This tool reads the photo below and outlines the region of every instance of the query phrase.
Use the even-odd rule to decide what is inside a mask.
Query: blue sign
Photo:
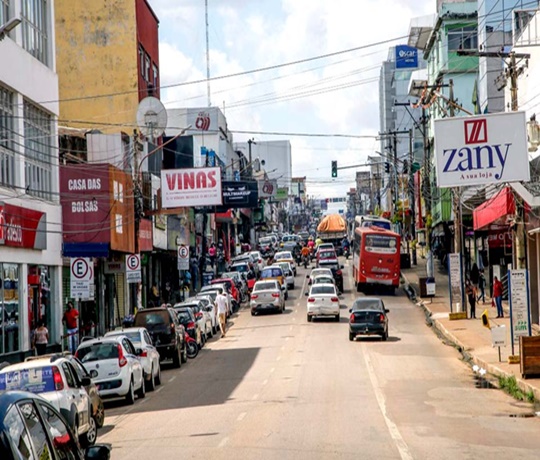
[[[418,67],[418,49],[414,48],[407,45],[397,45],[395,48],[395,55],[396,69],[412,69]]]
[[[55,391],[55,387],[53,370],[51,366],[44,367],[41,367],[28,369],[24,369],[16,371],[10,371],[0,374],[0,391],[19,390],[32,392],[36,394],[46,392]]]

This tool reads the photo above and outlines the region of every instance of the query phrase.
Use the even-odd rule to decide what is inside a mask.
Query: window
[[[461,28],[451,29],[448,32],[448,51],[465,50],[476,50],[478,47],[478,43],[477,26],[466,26]]]
[[[158,70],[156,65],[155,64],[152,66],[153,70],[153,82],[154,86],[156,89],[159,88],[158,75]]]
[[[14,145],[13,140],[15,136],[14,131],[14,93],[0,86],[0,184],[8,186],[16,185],[15,172]],[[3,8],[3,0],[0,0],[0,8]],[[2,23],[0,13],[0,24]]]
[[[150,69],[151,65],[150,58],[146,53],[145,58],[145,66],[144,77],[146,82],[150,82]]]
[[[0,264],[0,354],[9,353],[19,350],[19,326],[20,299],[19,290],[19,266],[15,264]]]
[[[67,385],[71,388],[77,388],[76,379],[73,372],[69,365],[65,362],[62,364],[62,368],[66,378]]]
[[[8,21],[9,17],[9,6],[10,0],[0,0],[0,26],[4,24]]]
[[[8,427],[10,439],[11,439],[13,446],[21,459],[28,459],[33,458],[29,436],[25,428],[24,423],[16,407],[12,406],[8,411],[4,419],[4,426]]]
[[[33,402],[25,402],[18,405],[23,418],[24,423],[33,445],[35,454],[37,459],[48,459],[52,458],[52,453],[50,449],[46,433],[40,419],[37,408]]]
[[[52,190],[51,175],[52,145],[52,117],[47,113],[28,101],[24,101],[24,117],[25,155],[26,159],[25,166],[25,183],[29,194],[50,200]]]
[[[55,448],[55,452],[60,460],[76,460],[77,458],[75,452],[78,450],[73,439],[72,439],[66,426],[57,414],[45,404],[38,403],[44,418],[44,424],[50,435],[53,440],[53,443]]]
[[[23,26],[22,32],[23,38],[23,48],[45,65],[49,65],[48,46],[48,6],[49,0],[24,0],[22,3],[22,9],[21,13]]]

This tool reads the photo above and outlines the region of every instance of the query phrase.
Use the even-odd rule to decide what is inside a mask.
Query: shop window
[[[52,314],[51,289],[52,284],[51,275],[51,268],[47,266],[42,266],[32,265],[28,267],[28,289],[29,309],[31,332],[36,329],[42,320],[49,331],[49,336],[52,336],[53,321]]]
[[[20,323],[19,319],[20,315],[20,300],[19,277],[19,266],[15,264],[0,264],[0,354],[15,352],[20,349],[19,336],[20,338]]]

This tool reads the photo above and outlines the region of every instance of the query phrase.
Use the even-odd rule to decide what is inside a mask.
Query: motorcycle
[[[185,337],[186,346],[187,352],[187,356],[190,360],[191,359],[195,358],[198,354],[199,350],[199,348],[195,339],[194,339],[186,332],[184,337]]]
[[[347,260],[348,260],[348,259],[350,255],[350,250],[348,246],[343,249],[343,254]]]
[[[302,262],[305,269],[307,269],[309,261],[309,256],[302,256]]]

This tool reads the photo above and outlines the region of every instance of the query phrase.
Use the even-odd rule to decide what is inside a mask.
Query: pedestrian
[[[157,282],[155,280],[154,283],[152,285],[150,295],[150,300],[152,300],[157,306],[160,302],[160,297],[159,290],[157,286]]]
[[[471,283],[475,289],[475,291],[478,287],[479,281],[479,273],[478,264],[474,263],[471,269],[470,275],[470,279]]]
[[[215,302],[216,303],[219,321],[219,324],[221,332],[221,336],[224,337],[226,336],[226,323],[227,303],[228,299],[224,292],[218,292]]]
[[[483,268],[479,273],[478,288],[479,286],[480,293],[477,298],[479,302],[481,298],[483,300],[482,301],[485,305],[485,293],[486,281],[484,273],[484,272]]]
[[[502,283],[497,276],[494,276],[493,281],[493,298],[495,302],[497,309],[497,314],[496,318],[503,318],[504,314],[502,305],[502,301],[503,287]]]
[[[476,299],[476,292],[472,283],[469,279],[466,282],[466,294],[469,301],[470,307],[470,319],[476,319],[475,313]]]
[[[34,332],[34,336],[33,339],[35,348],[38,356],[46,355],[46,350],[49,340],[49,333],[47,329],[43,320],[40,320],[37,328]]]
[[[64,314],[62,320],[66,326],[68,337],[68,348],[70,352],[74,354],[77,349],[78,345],[78,321],[79,313],[74,307],[73,303],[70,300],[67,304],[67,309]]]
[[[215,243],[212,243],[210,247],[208,249],[208,255],[210,259],[211,266],[214,267],[215,265],[216,253],[217,251]]]

